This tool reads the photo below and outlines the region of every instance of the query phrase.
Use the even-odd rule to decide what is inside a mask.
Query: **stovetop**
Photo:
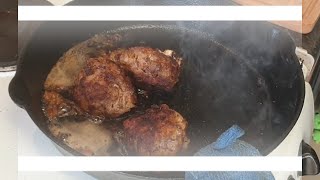
[[[0,156],[1,161],[6,163],[0,163],[0,168],[3,170],[0,175],[0,179],[8,179],[31,180],[44,180],[42,179],[51,180],[96,180],[83,172],[19,172],[17,175],[17,156],[61,156],[61,155],[51,142],[36,126],[25,111],[14,104],[8,93],[8,86],[15,72],[11,72],[0,72],[0,82],[1,86],[0,90],[0,147],[1,151]]]
[[[10,81],[13,75],[13,71],[6,76],[2,77],[0,75],[0,83],[6,88],[0,88],[0,92],[2,96],[0,96],[0,120],[5,120],[0,122],[0,129],[1,135],[0,137],[1,142],[8,141],[8,139],[1,139],[2,138],[8,137],[8,135],[14,131],[16,135],[12,140],[13,143],[8,145],[7,149],[19,149],[14,153],[18,153],[18,155],[37,156],[59,156],[61,155],[55,148],[49,139],[38,129],[30,118],[25,111],[17,107],[11,100],[7,92],[7,88]],[[19,173],[18,179],[25,180],[27,179],[38,180],[46,179],[51,180],[61,179],[62,180],[95,180],[92,177],[82,172],[43,172],[27,173],[21,172],[23,173]],[[302,47],[308,51],[315,59],[319,58],[320,46],[320,21],[318,21],[317,25],[312,33],[302,36]],[[6,160],[4,159],[11,154],[4,154],[0,155],[0,159]],[[66,0],[52,0],[50,1],[61,2]],[[18,142],[19,143],[15,144],[16,140],[18,137]],[[11,166],[16,166],[16,164],[9,164]],[[5,178],[8,179],[16,179],[18,178]],[[300,40],[302,35],[297,35],[300,36]],[[12,154],[12,152],[7,152]]]

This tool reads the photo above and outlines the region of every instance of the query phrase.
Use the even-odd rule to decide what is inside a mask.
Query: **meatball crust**
[[[134,77],[137,82],[143,85],[150,85],[155,88],[167,91],[171,91],[172,89],[178,81],[181,69],[181,59],[173,57],[171,53],[161,52],[160,50],[154,49],[147,47],[133,47],[126,49],[120,49],[110,52],[110,59],[115,62],[128,71],[132,73]]]
[[[82,110],[73,102],[65,98],[61,95],[58,93],[54,91],[45,91],[42,100],[44,104],[44,112],[50,121],[51,120],[56,120],[56,119],[68,116],[72,116],[81,115],[83,114]]]
[[[135,89],[130,79],[125,72],[118,65],[104,57],[89,59],[86,63],[85,67],[82,69],[77,78],[76,83],[73,94],[74,99],[83,110],[87,112],[91,115],[99,116],[103,116],[106,118],[112,118],[117,117],[127,112],[132,108],[135,107],[137,100]]]
[[[127,150],[138,155],[152,156],[167,155],[176,155],[177,153],[185,148],[189,141],[186,135],[187,121],[177,112],[171,109],[167,105],[163,104],[157,107],[152,107],[145,112],[145,114],[125,120],[123,123],[125,136],[125,141]]]

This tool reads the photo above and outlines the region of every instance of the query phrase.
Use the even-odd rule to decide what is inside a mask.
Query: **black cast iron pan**
[[[215,141],[219,134],[234,124],[241,126],[247,132],[243,139],[257,148],[264,155],[268,154],[279,145],[292,129],[300,114],[304,98],[304,78],[297,58],[295,54],[295,45],[287,34],[277,29],[272,28],[263,23],[233,22],[208,22],[204,23],[184,22],[57,22],[48,22],[42,24],[28,43],[20,57],[17,73],[10,84],[9,91],[12,98],[18,105],[26,110],[36,125],[60,148],[68,155],[80,155],[51,135],[46,124],[46,118],[41,109],[41,98],[43,91],[43,84],[49,71],[63,53],[76,44],[99,32],[105,31],[109,34],[116,33],[122,34],[126,37],[116,46],[125,47],[139,45],[144,45],[162,49],[172,49],[182,56],[184,60],[183,71],[179,82],[173,95],[163,101],[180,113],[187,119],[189,124],[188,133],[192,143],[188,152],[190,156],[200,148]],[[142,176],[147,177],[176,178],[183,177],[183,173],[143,173]]]

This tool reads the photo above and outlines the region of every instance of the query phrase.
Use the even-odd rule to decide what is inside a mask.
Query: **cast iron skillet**
[[[295,54],[295,45],[289,36],[285,33],[261,23],[209,22],[204,25],[190,22],[157,22],[153,23],[127,22],[50,22],[42,24],[28,44],[20,58],[16,74],[9,87],[10,96],[18,105],[26,110],[39,129],[67,154],[74,155],[80,155],[51,135],[47,127],[46,118],[41,109],[41,98],[43,91],[43,84],[49,71],[61,55],[74,45],[97,33],[104,31],[109,34],[116,33],[122,34],[126,37],[116,45],[119,47],[125,47],[144,44],[151,47],[163,49],[172,49],[182,56],[184,60],[181,78],[173,95],[163,101],[180,113],[187,119],[189,124],[188,135],[191,140],[190,155],[202,147],[215,141],[219,134],[236,123],[247,132],[242,139],[259,149],[264,156],[270,153],[288,134],[296,123],[302,108],[304,97],[304,78],[297,58]],[[147,177],[176,178],[183,177],[183,173],[133,173]],[[191,27],[199,27],[203,29],[194,29]]]

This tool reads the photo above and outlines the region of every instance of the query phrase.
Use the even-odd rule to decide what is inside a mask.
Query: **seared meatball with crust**
[[[73,102],[63,97],[63,96],[56,92],[52,91],[45,91],[42,100],[44,104],[44,112],[50,121],[51,120],[56,120],[56,119],[68,116],[72,116],[81,115],[83,114],[82,110]]]
[[[74,90],[73,97],[80,107],[91,115],[98,116],[102,116],[106,118],[112,118],[117,117],[127,112],[132,108],[135,107],[137,100],[135,89],[130,79],[127,75],[124,70],[119,67],[118,65],[102,56],[101,58],[97,58],[89,59],[86,63],[85,67],[81,71],[78,76]]]
[[[171,91],[172,89],[178,81],[179,76],[181,68],[181,59],[173,57],[172,53],[162,52],[160,50],[154,49],[147,47],[133,47],[126,49],[120,49],[110,52],[110,59],[120,65],[125,69],[132,73],[134,77],[137,82],[143,85],[150,85],[155,88],[167,91]]]
[[[152,107],[145,112],[145,114],[125,120],[123,123],[125,136],[125,141],[127,150],[134,153],[138,155],[152,156],[167,155],[176,155],[177,153],[185,148],[189,141],[186,135],[187,123],[185,119],[177,112],[169,108],[167,105],[164,104],[158,107]]]

